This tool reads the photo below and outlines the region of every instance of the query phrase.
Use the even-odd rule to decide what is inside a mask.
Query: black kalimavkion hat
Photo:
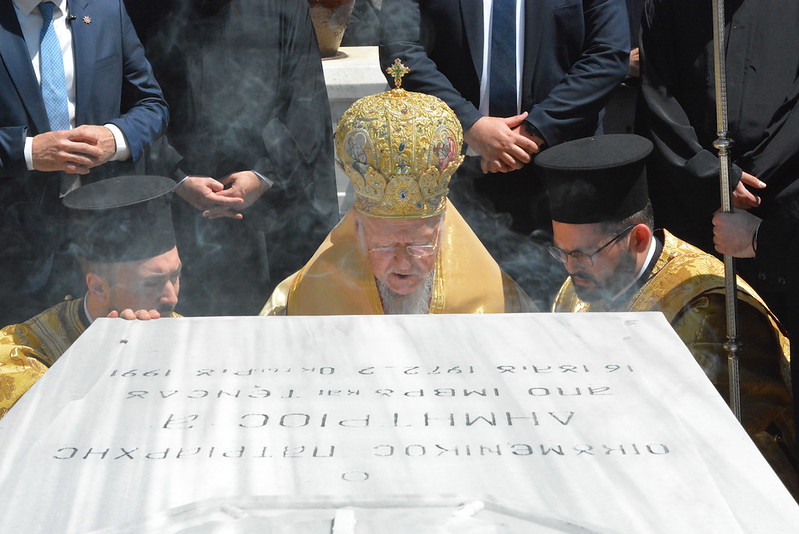
[[[615,134],[580,139],[557,145],[544,151],[535,158],[535,162],[544,172],[549,199],[552,220],[563,223],[582,224],[621,220],[643,209],[649,201],[645,167],[645,162],[653,147],[650,141],[640,136],[629,134]]]
[[[176,242],[169,201],[176,182],[168,178],[157,176],[123,176],[100,181],[80,187],[65,196],[63,202],[70,212],[71,234],[79,255],[87,260],[105,263],[112,263],[143,260],[163,254],[176,246]]]

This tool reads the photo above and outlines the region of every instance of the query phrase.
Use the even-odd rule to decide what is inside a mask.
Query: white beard
[[[425,314],[429,313],[434,276],[432,272],[419,287],[411,293],[404,295],[400,295],[391,290],[388,286],[376,278],[375,280],[383,306],[384,314]]]

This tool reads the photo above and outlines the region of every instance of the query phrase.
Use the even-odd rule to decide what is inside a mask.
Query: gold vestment
[[[0,417],[4,416],[13,405],[75,341],[86,328],[81,315],[84,299],[63,301],[23,323],[7,326],[0,331]]]
[[[553,304],[553,312],[621,311],[661,311],[713,383],[726,399],[729,393],[726,356],[723,346],[726,337],[724,265],[720,260],[664,231],[663,236],[663,250],[650,274],[641,287],[610,305],[603,302],[591,304],[581,301],[576,295],[571,277],[563,284]],[[785,432],[793,433],[789,424],[791,402],[789,384],[790,347],[785,332],[778,320],[752,288],[738,277],[738,309],[743,416],[744,427],[752,434],[765,430],[772,423],[779,421]]]
[[[312,258],[302,269],[279,284],[259,315],[342,315],[383,314],[383,307],[366,254],[362,247],[357,233],[354,214],[352,209],[331,232]],[[430,313],[491,313],[536,311],[535,306],[523,290],[504,273],[451,203],[447,200],[446,211],[434,274]]]

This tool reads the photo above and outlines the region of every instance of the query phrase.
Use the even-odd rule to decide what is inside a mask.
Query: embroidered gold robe
[[[570,277],[562,286],[553,304],[554,312],[624,311],[661,311],[722,395],[727,399],[729,391],[726,356],[723,346],[726,339],[724,264],[713,256],[663,231],[663,249],[651,272],[637,291],[631,291],[613,303],[599,302],[592,304],[579,300]],[[790,357],[789,341],[780,323],[753,289],[738,277],[738,299],[740,354],[742,385],[743,424],[752,435],[763,430],[776,420],[786,421],[790,418],[789,407],[791,402],[788,384]]]
[[[351,210],[331,232],[312,258],[302,269],[279,284],[259,315],[338,315],[383,314],[383,307],[367,257],[359,242],[354,214]],[[538,311],[524,291],[503,272],[452,204],[448,202],[435,268],[430,313],[492,313]]]
[[[61,302],[23,323],[8,326],[0,330],[0,417],[4,416],[13,405],[74,342],[87,327],[82,318],[83,298]]]

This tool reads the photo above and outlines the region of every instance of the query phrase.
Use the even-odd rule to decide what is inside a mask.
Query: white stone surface
[[[322,63],[331,109],[332,122],[334,131],[343,113],[359,98],[387,90],[388,85],[379,65],[378,46],[362,46],[360,47],[340,47],[339,51],[340,57],[324,59]],[[342,215],[351,207],[353,201],[350,181],[342,171],[336,166],[336,180],[339,199],[339,208]]]
[[[660,313],[558,315],[299,317],[165,319],[147,322],[98,320],[0,423],[0,486],[3,490],[0,532],[49,533],[236,532],[331,533],[334,518],[356,517],[356,533],[500,533],[559,532],[710,533],[795,532],[799,510]],[[478,502],[471,517],[452,519],[458,504]],[[339,518],[338,529],[354,528]]]

